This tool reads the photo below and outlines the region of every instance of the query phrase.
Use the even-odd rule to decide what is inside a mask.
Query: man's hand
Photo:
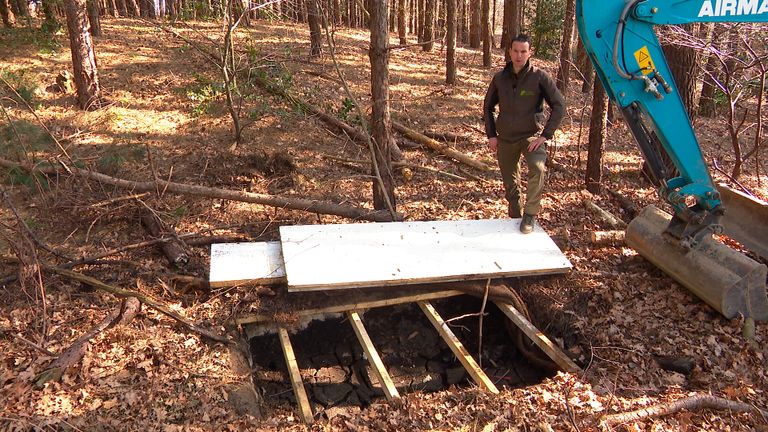
[[[488,138],[488,146],[491,151],[495,154],[497,153],[498,144],[497,137],[491,137],[493,138]]]
[[[546,142],[546,138],[539,136],[534,141],[530,142],[527,148],[528,152],[531,153],[537,150],[542,144]]]

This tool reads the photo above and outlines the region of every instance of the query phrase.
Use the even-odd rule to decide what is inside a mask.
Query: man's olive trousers
[[[506,141],[499,137],[498,141],[497,156],[505,191],[505,197],[509,204],[509,217],[521,217],[520,211],[523,207],[520,187],[520,168],[519,161],[522,153],[528,166],[527,186],[524,213],[537,216],[541,208],[541,201],[546,179],[547,144],[543,144],[530,154],[527,149],[530,142],[534,141],[536,137],[527,138],[514,142]]]

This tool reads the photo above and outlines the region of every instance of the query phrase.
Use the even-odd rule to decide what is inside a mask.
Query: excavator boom
[[[752,266],[742,263],[734,276],[732,269],[716,268],[733,262],[730,253],[712,239],[712,234],[722,232],[721,220],[725,211],[719,192],[713,182],[695,134],[654,29],[658,25],[704,22],[768,22],[768,0],[576,0],[576,15],[578,30],[586,51],[608,96],[619,107],[647,163],[660,196],[674,210],[671,219],[664,223],[657,240],[654,232],[660,219],[655,219],[653,224],[636,224],[635,236],[632,223],[627,234],[628,242],[643,243],[635,248],[645,255],[658,255],[650,260],[696,293],[707,291],[715,296],[706,300],[727,316],[740,313],[759,319],[768,319],[768,302],[765,298],[765,265],[756,263]],[[731,275],[727,280],[710,280],[706,278],[692,282],[691,272],[711,272],[713,277],[726,271]],[[713,255],[714,259],[702,266],[697,254]],[[668,259],[658,260],[660,248],[669,249]],[[715,286],[714,290],[700,286],[708,283]],[[746,283],[759,286],[744,287]]]

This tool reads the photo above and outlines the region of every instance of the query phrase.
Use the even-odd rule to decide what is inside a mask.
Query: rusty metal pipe
[[[729,319],[740,315],[758,320],[768,320],[768,296],[766,296],[766,278],[768,267],[755,261],[731,248],[710,238],[705,239],[693,249],[686,250],[665,240],[662,234],[671,220],[671,216],[652,205],[647,207],[627,226],[626,243],[663,271]]]

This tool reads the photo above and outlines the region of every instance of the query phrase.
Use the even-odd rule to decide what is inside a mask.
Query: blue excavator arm
[[[653,29],[656,25],[683,24],[697,22],[768,22],[768,0],[576,0],[576,14],[578,30],[585,48],[599,78],[611,100],[619,106],[649,166],[662,198],[673,207],[674,215],[664,234],[686,247],[696,246],[704,236],[720,230],[720,219],[724,212],[718,191],[714,185],[689,118],[677,90],[659,41]]]

